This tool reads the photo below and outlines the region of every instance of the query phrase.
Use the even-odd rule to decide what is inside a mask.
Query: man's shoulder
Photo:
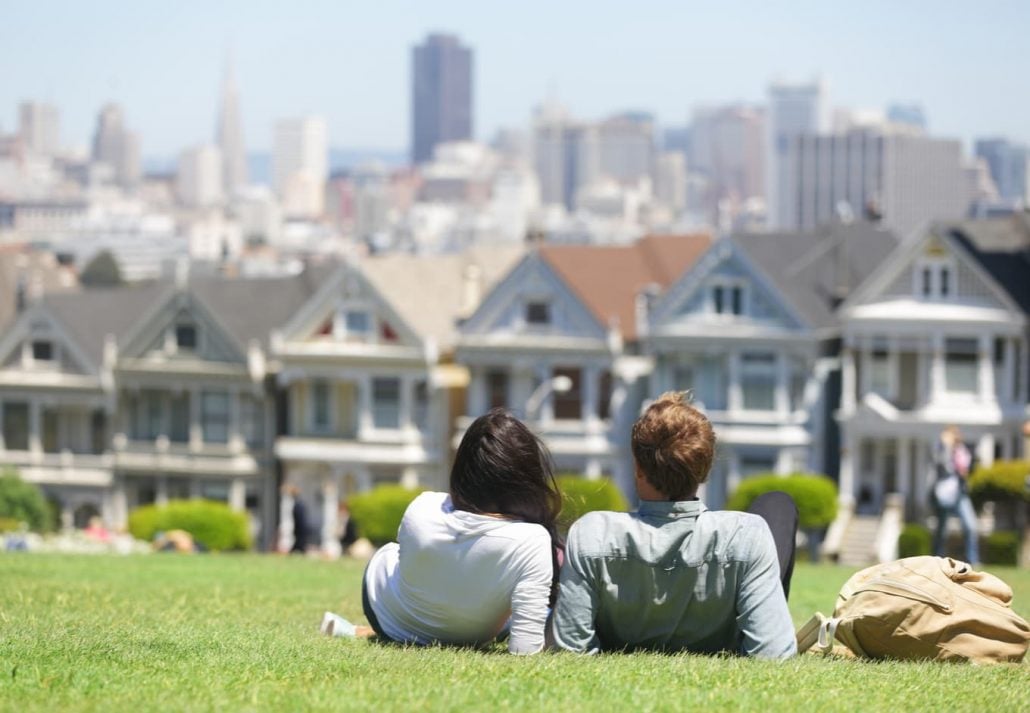
[[[586,542],[596,542],[627,527],[634,519],[634,513],[609,511],[591,511],[582,516],[574,522],[569,531],[567,541],[571,544]]]

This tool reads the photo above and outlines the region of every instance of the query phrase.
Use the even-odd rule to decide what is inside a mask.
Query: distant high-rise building
[[[1030,172],[1030,150],[1027,146],[1011,142],[1003,138],[986,138],[975,141],[975,154],[986,161],[1000,199],[1008,203],[1019,203],[1023,205],[1030,205],[1030,182],[1027,177]]]
[[[658,155],[656,163],[655,178],[655,195],[657,199],[671,210],[674,216],[678,216],[686,207],[687,191],[687,160],[683,151],[665,151]]]
[[[227,66],[222,92],[220,112],[216,135],[216,140],[221,153],[222,168],[221,172],[225,195],[231,197],[247,184],[247,170],[239,104],[239,96],[234,80],[231,62]]]
[[[775,83],[769,86],[766,119],[766,137],[765,187],[767,216],[770,227],[781,227],[786,213],[790,211],[790,206],[784,203],[782,187],[786,179],[784,162],[791,139],[802,134],[817,134],[826,130],[825,90],[820,80],[811,83],[801,84]]]
[[[887,120],[892,123],[908,126],[925,132],[928,128],[926,116],[923,107],[917,104],[905,104],[895,103],[888,106],[886,114]]]
[[[575,205],[576,192],[598,178],[600,174],[600,162],[597,126],[577,122],[570,118],[563,108],[549,103],[537,109],[535,118],[533,137],[533,165],[539,181],[542,204],[560,204],[571,210]]]
[[[411,147],[413,163],[422,163],[433,159],[433,150],[437,143],[472,139],[473,130],[473,54],[471,49],[462,45],[457,36],[445,34],[430,34],[422,44],[414,47],[412,54],[412,138]]]
[[[689,156],[690,148],[690,128],[687,126],[666,126],[662,132],[661,147],[663,151],[680,151]]]
[[[25,102],[20,105],[19,116],[19,134],[26,147],[32,152],[43,155],[51,156],[58,152],[60,148],[59,111],[56,107],[49,104],[37,102]]]
[[[715,107],[702,107],[695,110],[693,115],[688,162],[692,171],[704,174],[709,180],[709,212],[713,212],[719,202],[728,199],[737,204],[748,199],[764,195],[765,124],[762,111],[756,107],[735,104]]]
[[[779,228],[806,231],[816,229],[832,221],[843,212],[858,216],[879,217],[885,225],[903,236],[927,220],[946,220],[965,217],[969,206],[970,194],[959,141],[916,136],[905,133],[887,134],[880,132],[859,130],[843,134],[804,134],[788,139],[786,152],[781,157],[784,180],[779,189],[782,198]]]
[[[328,153],[326,121],[320,117],[306,117],[278,121],[275,128],[273,155],[273,176],[275,189],[287,217],[319,218],[324,213],[325,195],[325,185],[328,173]]]
[[[93,141],[92,156],[93,160],[110,166],[115,181],[124,188],[131,189],[139,185],[141,174],[141,155],[139,135],[126,127],[121,107],[117,104],[109,103],[102,108],[99,114]]]
[[[605,119],[597,127],[598,153],[599,170],[601,174],[624,184],[636,184],[643,178],[651,177],[654,169],[655,149],[655,128],[653,116],[642,112],[628,112]]]
[[[223,199],[223,158],[218,147],[213,145],[204,145],[184,150],[180,156],[177,168],[176,181],[176,191],[180,201],[183,205],[191,207],[207,207],[219,204]]]

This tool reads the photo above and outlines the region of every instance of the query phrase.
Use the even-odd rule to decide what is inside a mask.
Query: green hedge
[[[396,540],[399,527],[405,511],[410,503],[423,490],[406,488],[400,485],[381,485],[363,493],[352,496],[348,499],[348,504],[358,535],[367,538],[377,547]]]
[[[992,465],[977,467],[969,480],[969,488],[971,496],[978,504],[987,501],[1024,500],[1030,502],[1030,492],[1027,488],[1027,478],[1030,473],[1030,461],[995,461]]]
[[[207,500],[172,500],[166,506],[148,505],[136,509],[129,515],[129,531],[137,539],[151,541],[157,533],[173,530],[183,530],[189,533],[196,542],[213,551],[249,549],[251,541],[246,513],[231,510],[225,503]]]
[[[998,531],[986,536],[983,540],[982,557],[984,564],[1017,566],[1020,544],[1019,533],[1008,531]]]
[[[51,509],[39,488],[32,484],[24,482],[13,469],[5,469],[0,477],[0,518],[26,524],[30,530],[41,532],[52,530],[54,521]]]
[[[834,481],[823,475],[798,473],[785,476],[766,474],[748,477],[743,480],[727,501],[726,509],[742,511],[746,510],[759,495],[774,491],[781,491],[791,495],[799,509],[800,529],[818,529],[826,527],[835,519],[837,512],[837,489]]]
[[[910,523],[904,527],[898,538],[898,557],[903,558],[917,556],[923,556],[931,554],[932,546],[932,535],[928,528],[920,524]]]
[[[566,530],[574,522],[588,512],[601,510],[606,511],[627,511],[628,504],[619,489],[609,478],[589,479],[584,476],[566,473],[557,476],[556,481],[562,496],[562,509],[560,519],[561,524]]]

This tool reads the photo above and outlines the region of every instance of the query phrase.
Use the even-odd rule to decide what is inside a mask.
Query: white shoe
[[[345,619],[337,615],[327,611],[324,615],[320,627],[320,632],[326,636],[335,637],[355,637],[355,626]]]

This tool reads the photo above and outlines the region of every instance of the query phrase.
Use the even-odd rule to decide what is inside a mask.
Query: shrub
[[[1030,477],[1030,461],[995,461],[992,465],[977,467],[969,480],[969,488],[971,496],[978,504],[987,501],[997,501],[1022,500],[1030,502],[1030,489],[1027,484]]]
[[[983,545],[983,560],[985,564],[1017,566],[1020,542],[1018,533],[1010,531],[999,531],[991,534],[984,538]]]
[[[911,522],[904,527],[898,538],[898,557],[902,558],[927,555],[931,554],[932,538],[930,531],[927,527]]]
[[[591,479],[575,474],[562,474],[555,477],[562,496],[562,508],[560,520],[566,530],[574,522],[588,512],[601,510],[614,511],[624,511],[628,509],[628,504],[619,489],[609,478]]]
[[[745,511],[758,496],[767,492],[780,491],[787,493],[793,498],[799,510],[800,529],[820,529],[828,526],[835,519],[837,512],[837,491],[835,483],[826,476],[814,474],[795,473],[787,476],[772,474],[754,476],[744,479],[727,501],[726,509]]]
[[[51,511],[41,491],[35,485],[25,482],[12,470],[5,470],[0,477],[0,517],[26,523],[30,530],[41,532],[51,530],[53,526],[53,519]]]
[[[206,500],[180,500],[169,502],[166,506],[148,505],[136,509],[129,515],[129,530],[135,538],[150,541],[158,532],[181,530],[188,532],[196,542],[213,551],[248,549],[251,544],[246,513],[231,510],[225,503]]]
[[[406,488],[400,485],[381,485],[370,490],[350,497],[347,502],[359,536],[369,539],[376,547],[396,540],[398,530],[405,511],[410,503],[423,490]]]

